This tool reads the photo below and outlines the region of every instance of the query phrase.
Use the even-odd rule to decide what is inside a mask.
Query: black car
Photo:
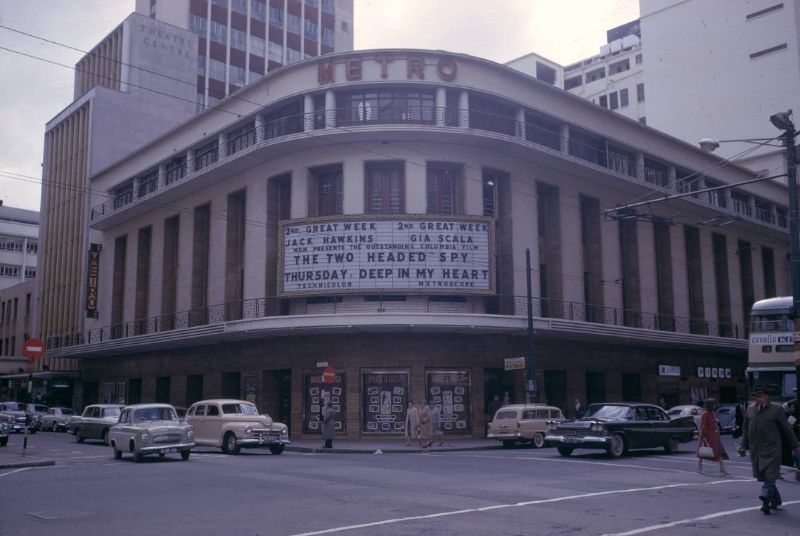
[[[680,443],[692,442],[694,424],[691,417],[681,417],[671,420],[663,409],[655,405],[640,403],[602,403],[590,405],[587,415],[580,419],[552,424],[546,437],[548,443],[558,448],[558,452],[563,456],[570,456],[575,448],[603,449],[612,457],[618,457],[633,449],[664,448],[667,453],[677,452]]]

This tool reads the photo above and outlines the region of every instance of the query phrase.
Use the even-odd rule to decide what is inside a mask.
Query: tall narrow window
[[[277,298],[278,251],[280,238],[279,233],[279,221],[291,218],[291,174],[285,174],[274,177],[267,180],[266,247],[267,258],[271,260],[267,263],[265,273],[266,280],[265,285],[267,301],[265,315],[278,315],[281,311],[281,302]]]
[[[226,321],[242,319],[243,307],[245,238],[246,200],[245,189],[229,195],[227,205],[226,260],[225,292],[226,310]]]
[[[404,212],[404,175],[402,162],[374,162],[366,164],[366,178],[365,182],[366,196],[366,212],[377,214],[398,214]]]
[[[657,328],[666,331],[675,331],[672,262],[672,256],[670,223],[664,220],[658,219],[653,222],[653,233],[655,250],[656,280],[656,291],[658,302],[658,311]]]
[[[767,247],[762,247],[762,266],[764,285],[764,298],[774,297],[777,295],[776,288],[775,270],[774,259],[774,254],[772,249]]]
[[[754,293],[753,271],[752,258],[752,248],[750,242],[739,240],[737,244],[737,253],[739,261],[740,283],[742,299],[742,318],[746,321],[749,319],[750,309],[755,300]]]
[[[707,334],[707,328],[704,316],[704,304],[702,278],[702,262],[699,231],[696,227],[684,226],[685,249],[687,268],[688,292],[690,323],[690,332],[696,334]]]
[[[191,326],[206,324],[208,320],[208,302],[210,239],[210,217],[211,208],[210,203],[194,208],[192,267],[191,311],[189,321]]]
[[[151,255],[152,227],[149,226],[139,229],[138,235],[137,256],[136,287],[134,319],[134,334],[138,335],[143,334],[148,332],[147,326],[148,322],[149,298],[150,263]]]
[[[586,312],[586,320],[590,322],[603,322],[603,316],[602,256],[601,239],[601,216],[599,200],[596,198],[580,195],[580,215],[583,269],[584,277],[584,300]]]
[[[714,267],[716,287],[717,311],[719,330],[718,335],[728,337],[732,336],[731,309],[730,286],[727,253],[726,237],[722,235],[714,233],[712,237],[712,243]]]
[[[563,294],[562,277],[562,266],[560,222],[560,204],[558,188],[544,183],[537,183],[537,210],[538,248],[540,263],[540,281],[541,315],[547,317],[561,317],[562,307],[561,299]]]
[[[170,330],[175,328],[175,316],[177,305],[178,263],[179,225],[179,216],[175,215],[165,220],[164,225],[164,234],[162,274],[163,280],[162,293],[161,320],[159,324],[159,330]]]
[[[125,290],[126,258],[127,242],[127,236],[122,236],[115,239],[114,248],[114,262],[112,288],[111,321],[112,325],[111,329],[113,338],[118,338],[124,336],[123,322]]]
[[[427,207],[427,214],[444,214],[453,215],[459,213],[460,201],[457,194],[460,190],[462,173],[460,165],[443,163],[429,163],[427,169],[426,189]]]
[[[343,213],[343,174],[341,165],[333,165],[319,168],[312,168],[310,172],[312,177],[310,184],[311,190],[309,200],[311,205],[308,213],[318,216],[324,216],[339,215]]]
[[[621,276],[623,315],[624,325],[632,327],[641,327],[641,297],[639,267],[638,236],[637,223],[635,219],[619,219],[619,225]]]

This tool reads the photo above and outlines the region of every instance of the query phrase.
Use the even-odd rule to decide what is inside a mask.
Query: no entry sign
[[[33,361],[43,357],[45,350],[44,344],[41,340],[32,338],[25,341],[23,347],[23,355],[30,360]]]

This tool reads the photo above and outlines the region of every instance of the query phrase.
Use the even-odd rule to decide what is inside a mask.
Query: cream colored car
[[[487,438],[496,439],[502,442],[504,447],[511,447],[516,444],[531,444],[537,448],[545,447],[545,436],[548,430],[548,424],[552,422],[560,422],[564,420],[563,414],[558,407],[536,404],[505,405],[497,411],[488,428]]]
[[[215,399],[196,402],[189,408],[185,419],[194,429],[196,444],[221,448],[224,453],[235,454],[242,448],[269,448],[272,454],[278,455],[282,453],[286,445],[290,443],[288,436],[288,428],[285,424],[274,422],[270,416],[260,414],[254,404],[247,401],[231,399]]]

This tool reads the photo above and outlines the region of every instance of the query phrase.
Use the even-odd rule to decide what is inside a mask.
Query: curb
[[[38,467],[53,466],[56,464],[55,460],[49,459],[45,459],[41,460],[35,460],[16,462],[0,462],[0,469],[12,469],[23,468]]]
[[[429,449],[415,448],[389,448],[389,449],[378,447],[374,449],[332,448],[328,449],[320,447],[287,446],[286,451],[306,453],[329,454],[366,454],[370,455],[378,453],[383,454],[413,454],[436,453],[465,451],[490,450],[500,448],[499,446],[492,445],[488,446],[464,447],[431,448]]]

